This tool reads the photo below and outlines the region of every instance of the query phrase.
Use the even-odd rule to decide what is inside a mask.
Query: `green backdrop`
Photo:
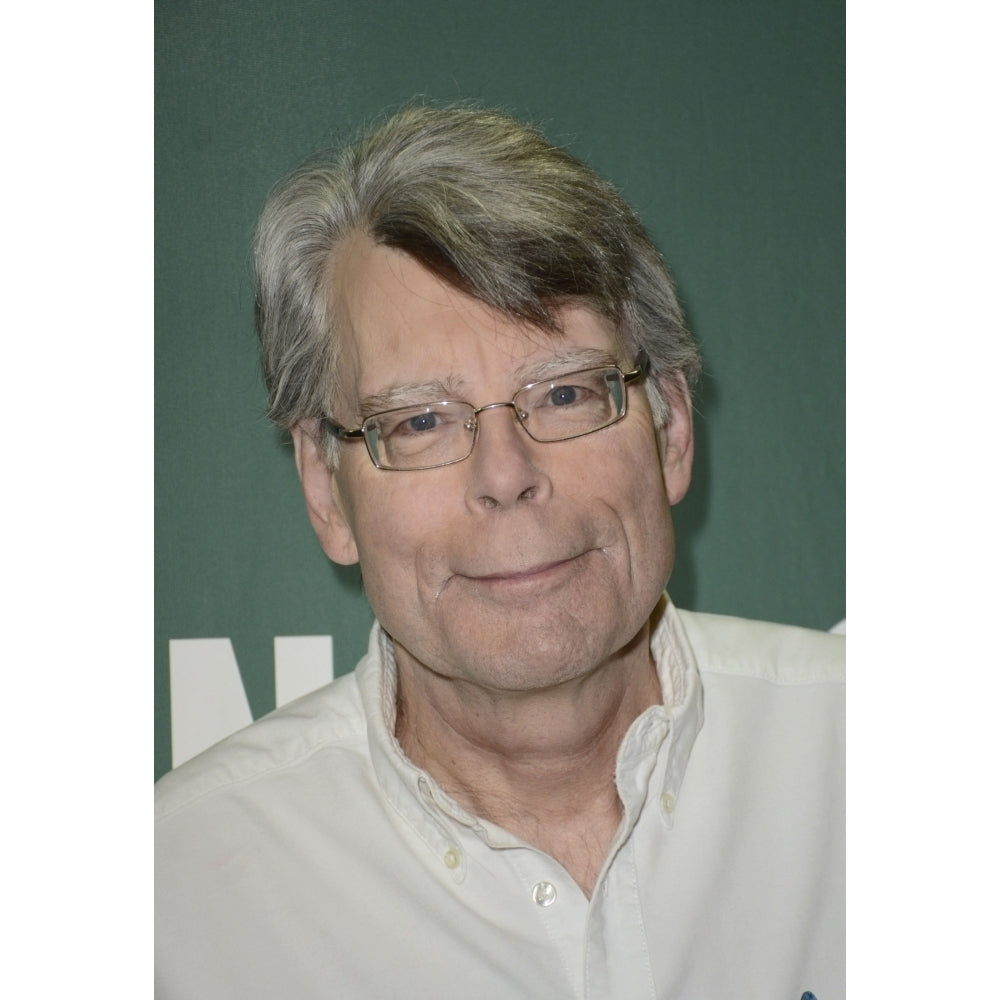
[[[230,636],[255,717],[274,707],[273,635],[331,634],[339,675],[362,654],[371,617],[354,571],[330,566],[311,534],[287,445],[262,416],[266,400],[255,357],[248,246],[268,188],[314,149],[418,94],[437,101],[476,99],[542,124],[547,134],[611,178],[637,208],[671,266],[707,366],[698,396],[696,475],[691,493],[675,511],[680,549],[670,589],[676,603],[696,609],[827,628],[844,616],[844,10],[830,0],[687,0],[503,2],[484,4],[454,0],[337,2],[159,0],[156,6],[156,720],[155,773],[170,768],[169,639]]]

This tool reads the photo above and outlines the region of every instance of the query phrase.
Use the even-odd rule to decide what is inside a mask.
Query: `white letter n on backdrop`
[[[231,642],[228,638],[174,639],[169,641],[172,763],[175,767],[227,736],[251,723],[252,716]],[[280,706],[333,680],[332,636],[283,636],[274,638],[274,655],[276,703]]]

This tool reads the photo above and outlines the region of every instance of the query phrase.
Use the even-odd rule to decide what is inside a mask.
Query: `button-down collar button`
[[[458,868],[461,862],[461,856],[459,851],[454,848],[449,848],[444,854],[443,859],[446,866],[450,869],[454,869]]]
[[[671,814],[675,807],[675,798],[668,792],[664,792],[661,797],[660,801],[661,807],[666,814]]]
[[[557,893],[555,886],[550,883],[545,881],[540,881],[534,887],[532,897],[536,904],[545,908],[555,902]]]

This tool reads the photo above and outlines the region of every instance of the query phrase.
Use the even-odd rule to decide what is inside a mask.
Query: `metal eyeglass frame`
[[[508,407],[513,409],[518,423],[530,438],[539,443],[556,443],[589,435],[617,423],[628,414],[627,392],[624,393],[619,413],[611,420],[592,429],[564,437],[543,439],[536,438],[523,421],[523,415],[514,401],[519,395],[547,382],[556,382],[584,372],[614,369],[618,371],[624,388],[648,374],[649,359],[644,349],[639,349],[633,370],[624,373],[618,365],[606,365],[573,370],[560,375],[555,379],[543,379],[520,387],[513,395],[511,401],[489,403],[477,408],[473,407],[470,421],[471,441],[467,453],[457,458],[445,462],[407,468],[384,465],[380,461],[369,438],[369,428],[372,422],[393,413],[413,409],[412,405],[379,412],[367,417],[358,428],[349,430],[325,415],[320,422],[335,437],[343,441],[364,440],[369,457],[376,468],[382,471],[407,472],[440,468],[459,463],[471,456],[478,438],[479,414],[488,410]],[[447,403],[458,403],[471,407],[468,402],[461,400],[441,400],[423,405],[432,406]]]

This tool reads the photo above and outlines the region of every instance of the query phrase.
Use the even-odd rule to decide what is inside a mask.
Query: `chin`
[[[624,618],[617,618],[614,631],[604,626],[610,623],[594,620],[584,622],[576,618],[555,624],[551,620],[528,624],[519,618],[513,622],[508,621],[498,628],[486,628],[479,632],[469,631],[466,636],[479,635],[482,640],[471,644],[463,637],[453,645],[452,659],[464,676],[485,686],[512,691],[535,691],[556,686],[586,675],[630,645],[649,617],[641,618],[634,628],[624,625]]]

